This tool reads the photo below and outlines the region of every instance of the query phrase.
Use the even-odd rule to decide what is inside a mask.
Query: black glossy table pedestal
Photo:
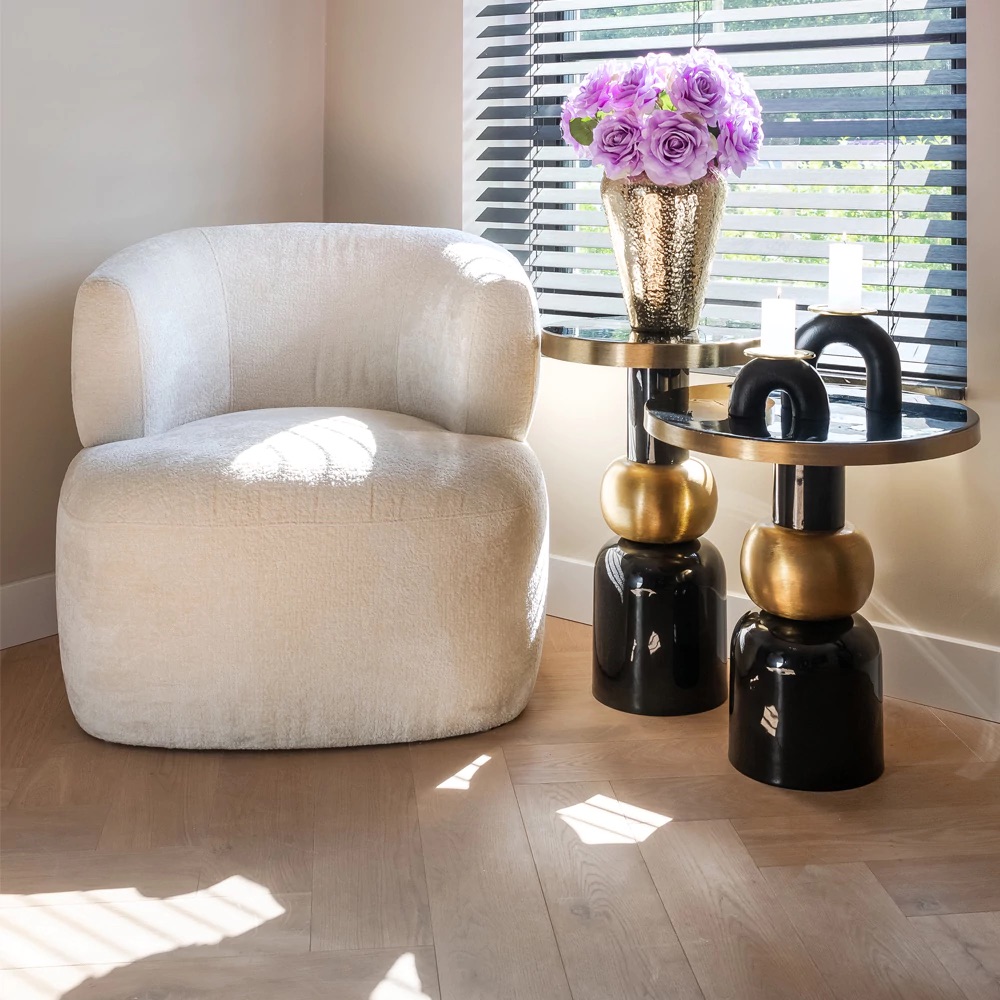
[[[739,771],[759,781],[783,787],[819,791],[858,787],[879,778],[883,770],[882,672],[880,647],[873,627],[860,615],[826,621],[800,622],[760,611],[752,611],[742,617],[733,632],[730,672],[730,761]]]
[[[594,582],[593,693],[597,700],[620,711],[650,715],[694,714],[720,706],[727,698],[726,652],[727,638],[725,565],[717,548],[704,538],[672,545],[648,545],[619,538],[608,541],[597,557]]]
[[[741,552],[741,575],[748,594],[761,610],[748,612],[735,626],[730,649],[730,761],[742,774],[777,786],[818,791],[856,787],[875,780],[883,771],[882,658],[875,630],[859,613],[874,584],[874,559],[868,539],[845,520],[844,466],[900,463],[931,459],[967,450],[979,440],[978,416],[960,403],[914,394],[903,394],[900,414],[885,414],[866,409],[864,391],[829,390],[829,427],[802,440],[786,436],[796,421],[781,411],[787,400],[782,394],[769,399],[762,426],[749,429],[729,412],[728,386],[714,386],[682,393],[668,392],[648,404],[645,424],[652,435],[668,444],[709,454],[775,464],[773,519],[752,526]]]
[[[616,536],[603,547],[596,560],[594,581],[593,692],[597,701],[629,713],[665,716],[701,712],[718,706],[726,700],[726,584],[724,563],[717,549],[701,536],[711,526],[718,504],[711,470],[696,458],[649,435],[644,426],[645,403],[664,392],[681,401],[687,392],[689,368],[741,364],[744,349],[757,341],[728,335],[667,340],[633,333],[626,324],[585,327],[554,327],[543,331],[542,354],[566,361],[628,368],[626,456],[610,464],[601,486],[601,511]]]

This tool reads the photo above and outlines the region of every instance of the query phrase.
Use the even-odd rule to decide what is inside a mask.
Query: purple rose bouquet
[[[713,167],[739,175],[757,161],[763,138],[761,104],[743,76],[710,49],[694,49],[678,58],[653,53],[630,64],[603,63],[580,84],[563,105],[561,121],[563,136],[577,154],[602,167],[609,179],[645,177],[659,186],[681,186],[705,177]]]

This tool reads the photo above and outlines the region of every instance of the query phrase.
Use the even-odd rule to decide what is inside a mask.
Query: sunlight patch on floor
[[[470,786],[471,780],[483,765],[492,759],[490,755],[482,755],[467,765],[438,785],[437,789],[448,789],[467,790]]]
[[[60,1000],[86,983],[96,998],[103,995],[125,996],[121,986],[111,986],[117,971],[128,969],[129,963],[116,964],[96,964],[27,969],[0,972],[0,996],[5,1000]],[[360,992],[349,994],[359,1000],[421,1000],[432,1000],[424,990],[418,971],[416,957],[412,952],[405,952],[396,959],[370,992],[368,988],[379,973],[374,974],[364,986],[359,981]],[[207,958],[189,959],[175,966],[169,964],[169,954],[139,975],[129,974],[128,996],[158,996],[164,988],[163,976],[167,975],[179,991],[177,995],[195,995],[188,992],[201,977],[197,970],[200,961],[215,965]],[[254,974],[251,966],[241,970],[232,967],[229,974],[236,977]],[[109,975],[108,990],[100,993],[100,981]],[[237,995],[223,987],[227,995]],[[314,995],[313,990],[306,986],[310,996]],[[335,991],[329,995],[341,996],[340,992]],[[290,968],[289,975],[294,978],[294,972]]]
[[[645,840],[658,829],[671,821],[669,817],[598,794],[585,801],[557,810],[557,814],[577,833],[583,843],[591,845],[614,844],[636,844]]]
[[[5,1000],[61,1000],[69,993],[88,981],[102,978],[121,966],[113,965],[79,965],[9,971],[0,971],[0,996]]]
[[[404,953],[393,964],[383,979],[370,994],[369,1000],[432,1000],[422,989],[422,983],[418,974],[415,955],[411,953]]]
[[[46,905],[32,905],[31,897],[25,897],[25,906],[0,909],[0,969],[23,969],[85,964],[128,963],[194,945],[214,945],[246,933],[286,912],[265,887],[237,874],[207,889],[162,899],[145,898],[138,891],[109,900],[90,900],[88,892],[66,892],[67,901],[49,902],[64,894],[47,893]]]

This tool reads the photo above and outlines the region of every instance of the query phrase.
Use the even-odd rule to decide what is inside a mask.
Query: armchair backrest
[[[534,294],[522,268],[510,253],[484,240],[457,231],[360,225],[304,223],[190,229],[146,240],[110,258],[85,281],[77,298],[73,334],[73,402],[79,433],[85,446],[158,433],[186,422],[230,411],[285,406],[329,405],[388,409],[428,419],[455,431],[523,439],[532,413],[537,379],[539,320]]]

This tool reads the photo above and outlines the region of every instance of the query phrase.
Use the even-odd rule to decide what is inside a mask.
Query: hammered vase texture
[[[704,303],[711,264],[724,213],[728,186],[722,174],[713,170],[703,178],[685,186],[659,186],[644,178],[602,180],[601,193],[630,321],[634,330],[666,336],[685,336],[696,332]]]

